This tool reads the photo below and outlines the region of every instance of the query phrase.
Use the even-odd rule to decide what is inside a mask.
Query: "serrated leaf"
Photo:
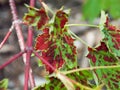
[[[74,40],[70,34],[68,33],[68,29],[69,28],[65,27],[65,25],[68,21],[68,14],[66,13],[62,10],[58,10],[54,16],[54,19],[53,17],[51,22],[50,20],[50,24],[49,27],[43,29],[43,33],[36,38],[36,42],[35,47],[36,50],[40,50],[42,54],[42,57],[47,61],[54,67],[58,69],[60,69],[63,65],[64,64],[66,65],[68,69],[71,69],[77,67],[76,56],[76,48],[73,43],[74,41]],[[49,66],[45,65],[46,66],[46,70],[50,73],[54,72]]]
[[[38,30],[43,29],[48,21],[49,18],[48,17],[46,12],[43,8],[39,9],[34,8],[29,6],[27,6],[29,10],[28,9],[28,14],[27,12],[23,18],[24,22],[25,23],[29,25],[34,26],[38,29]]]
[[[109,50],[105,42],[101,42],[101,43],[100,45],[93,49],[94,48],[89,48],[88,51],[89,49],[89,54],[87,56],[90,60],[92,66],[104,66],[117,65],[119,61],[118,59],[113,53],[109,52]],[[104,82],[104,84],[109,88],[107,89],[113,90],[117,90],[119,86],[120,78],[116,77],[119,76],[120,76],[119,74],[120,70],[117,68],[115,69],[102,69],[94,70],[95,73],[98,79],[99,83]]]
[[[109,50],[114,54],[116,55],[114,56],[120,57],[120,30],[118,29],[114,26],[109,24],[109,20],[107,16],[106,18],[106,22],[104,23],[104,27],[105,28],[101,29],[103,36],[104,34],[103,40],[103,42],[104,40],[107,45]]]
[[[8,84],[8,79],[4,79],[0,81],[0,90],[7,90]]]

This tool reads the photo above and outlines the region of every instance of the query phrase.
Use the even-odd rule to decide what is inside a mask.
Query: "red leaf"
[[[47,15],[45,10],[42,8],[38,10],[32,7],[29,7],[28,5],[29,11],[24,17],[24,23],[28,24],[29,25],[37,27],[38,30],[39,28],[39,30],[43,28],[44,26],[45,28],[45,23],[46,25],[49,19]]]
[[[60,11],[57,12],[56,17],[58,17],[60,20],[60,28],[64,28],[64,26],[68,20],[68,17],[67,19],[68,15],[66,13],[60,10]]]
[[[120,50],[120,30],[116,28],[116,27],[110,24],[109,25],[109,21],[108,16],[105,23],[105,28],[102,30],[105,37],[104,38],[105,42],[106,42],[108,47],[110,51],[116,55],[118,57],[120,57],[120,52],[119,54]]]

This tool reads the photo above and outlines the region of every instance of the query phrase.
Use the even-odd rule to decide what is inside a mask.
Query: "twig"
[[[32,28],[33,27],[29,27],[28,34],[29,39],[28,37],[27,40],[27,48],[26,46],[27,53],[26,51],[27,54],[26,59],[27,59],[25,67],[25,81],[24,84],[25,82],[24,90],[28,90],[28,85],[29,77],[30,65],[30,61],[32,50],[33,52],[32,45],[32,40],[33,36],[32,33],[33,35]],[[33,85],[32,87],[34,87]]]
[[[2,48],[4,44],[11,34],[13,29],[14,29],[14,22],[13,22],[11,27],[5,36],[3,40],[0,44],[0,50]]]
[[[89,45],[83,40],[71,31],[69,29],[69,33],[72,35],[83,44],[88,47]]]
[[[41,60],[47,65],[54,71],[56,71],[56,69],[49,63],[42,57],[36,52],[33,52],[35,55],[36,56]]]
[[[2,65],[0,66],[0,70],[4,68],[11,63],[21,56],[26,52],[24,51],[22,51],[17,54],[13,56],[7,61]]]
[[[73,26],[85,26],[98,28],[100,27],[97,25],[85,24],[68,24],[64,26],[70,26],[68,27]]]
[[[18,37],[18,39],[21,51],[22,50],[24,50],[25,46],[23,36],[21,30],[21,28],[19,24],[16,24],[15,26],[17,35]],[[14,22],[16,20],[18,20],[18,16],[15,4],[14,0],[9,0],[9,2],[11,9],[13,17]],[[30,74],[30,79],[31,83],[30,81],[31,85],[34,85],[33,88],[35,86],[34,81],[32,73],[32,69],[30,69],[29,76]],[[26,65],[26,60],[27,62],[26,58],[26,54],[23,54],[23,60]],[[31,0],[31,4],[34,4],[33,2],[35,1],[33,0]]]
[[[107,69],[116,68],[120,68],[120,65],[114,65],[110,66],[100,66],[90,67],[77,69],[67,71],[61,72],[64,74],[68,74],[77,72],[82,71],[89,70],[102,69]]]

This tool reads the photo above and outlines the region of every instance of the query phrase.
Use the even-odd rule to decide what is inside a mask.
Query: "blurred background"
[[[110,17],[111,23],[117,26],[118,27],[120,27],[120,4],[119,6],[120,0],[44,0],[47,5],[53,10],[56,10],[62,7],[63,5],[65,8],[66,9],[71,9],[71,11],[69,19],[69,23],[72,24],[92,24],[99,25],[100,15],[101,10],[105,10],[106,14],[107,12],[109,17]],[[4,77],[9,78],[9,90],[23,90],[24,70],[24,64],[21,57],[2,70],[0,70],[0,80],[4,78]],[[82,39],[90,46],[93,47],[97,45],[101,39],[102,38],[99,28],[95,28],[83,26],[78,26],[76,27],[70,27],[70,31],[71,30]],[[8,0],[0,0],[0,42],[1,42],[8,31],[13,21],[12,16],[10,9]],[[19,52],[20,50],[19,46],[18,41],[15,30],[14,30],[9,38],[3,47],[0,51],[0,65],[1,65],[6,61],[13,55]],[[89,66],[89,62],[87,58],[85,56],[87,53],[87,47],[83,44],[77,40],[76,39],[75,44],[77,48],[78,55],[78,62],[79,66],[83,68]],[[38,85],[46,81],[41,77],[43,77],[45,72],[44,73],[43,67],[38,67],[37,62],[38,59],[34,57],[33,56],[31,62],[33,71],[37,85]],[[19,17],[19,19],[23,19],[21,18],[23,17],[25,12],[27,12],[27,9],[24,4],[29,4],[29,0],[15,0]],[[22,29],[22,31],[25,38],[24,38],[26,41],[27,37],[27,26],[26,28],[23,24]],[[34,40],[36,36],[42,32],[39,31],[34,31]],[[39,8],[41,7],[40,3],[36,0],[36,7]]]

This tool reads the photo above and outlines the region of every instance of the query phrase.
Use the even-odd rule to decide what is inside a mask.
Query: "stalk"
[[[17,54],[13,56],[7,61],[2,65],[0,66],[0,70],[4,68],[11,63],[21,56],[26,52],[24,51],[22,51]]]
[[[56,71],[56,69],[49,63],[42,57],[36,52],[33,52],[35,55],[37,57],[41,60],[47,65],[54,71]]]
[[[30,83],[31,87],[31,88],[35,87],[35,82],[33,76],[28,73],[32,73],[32,70],[30,70],[30,65],[31,67],[30,63],[31,55],[33,51],[32,47],[33,49],[32,44],[33,32],[33,28],[29,26],[28,29],[28,34],[27,43],[27,47],[26,48],[27,52],[26,55],[27,53],[26,58],[25,70],[25,74],[24,79],[25,77],[24,86],[24,90],[28,90],[28,88],[29,76],[31,78],[30,82],[31,80],[31,85]],[[34,7],[35,3],[35,0],[30,0],[30,6],[33,7]]]
[[[64,74],[69,74],[81,71],[89,70],[93,71],[91,70],[100,69],[107,69],[120,68],[120,65],[114,65],[110,66],[99,66],[91,67],[83,68],[72,70],[61,72]]]
[[[16,33],[17,33],[18,40],[20,47],[21,51],[24,50],[25,46],[23,35],[21,30],[22,30],[19,24],[17,24],[19,23],[15,24]],[[18,20],[18,16],[15,3],[14,0],[9,0],[9,2],[11,10],[13,16],[13,20],[16,21]],[[33,84],[32,88],[33,87],[35,86],[33,77],[32,73],[32,69],[31,68],[29,73],[30,77],[30,82],[32,86]],[[26,61],[27,57],[26,59],[26,54],[27,53],[23,54],[23,60],[26,65],[27,59]],[[33,6],[34,4],[34,0],[31,0],[30,4]]]
[[[70,26],[68,27],[73,26],[85,26],[98,28],[100,27],[98,25],[86,24],[68,24],[64,26]]]

